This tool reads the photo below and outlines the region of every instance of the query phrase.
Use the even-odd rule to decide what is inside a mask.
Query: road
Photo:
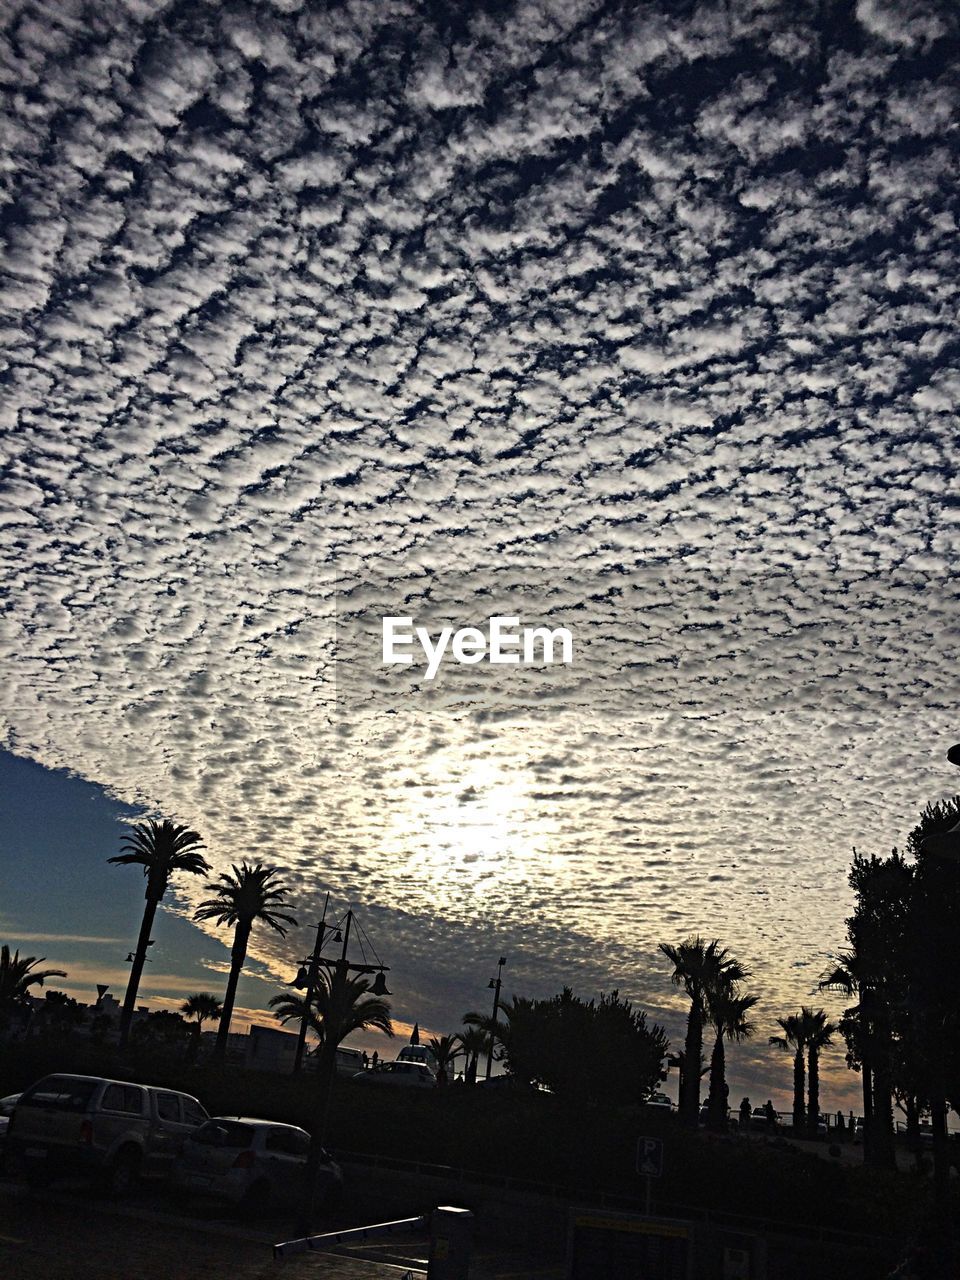
[[[122,1203],[111,1202],[77,1182],[38,1192],[8,1180],[0,1182],[0,1274],[23,1280],[212,1280],[213,1276],[244,1280],[402,1280],[408,1270],[425,1274],[426,1241],[415,1237],[366,1243],[361,1255],[346,1257],[315,1253],[273,1261],[272,1244],[289,1237],[292,1229],[288,1220],[271,1219],[249,1226],[230,1213],[214,1207],[195,1206],[181,1211],[166,1204],[161,1192],[145,1191]],[[563,1266],[518,1252],[481,1246],[471,1267],[471,1280],[561,1280]],[[328,1227],[332,1231],[358,1223],[347,1204],[343,1217]]]

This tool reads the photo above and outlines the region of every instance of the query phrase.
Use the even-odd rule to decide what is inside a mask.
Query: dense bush
[[[502,1036],[506,1063],[511,1074],[523,1081],[544,1085],[565,1101],[636,1103],[646,1100],[666,1076],[664,1063],[669,1047],[665,1032],[655,1024],[648,1026],[645,1014],[620,997],[618,991],[601,995],[599,1001],[584,1001],[567,988],[551,999],[531,1000],[515,999],[509,1011],[509,1024]]]

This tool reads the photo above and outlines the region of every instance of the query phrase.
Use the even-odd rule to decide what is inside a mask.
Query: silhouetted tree
[[[621,998],[617,990],[585,1003],[567,987],[559,995],[547,1000],[512,999],[504,1050],[508,1072],[523,1083],[542,1084],[560,1096],[590,1102],[638,1103],[647,1099],[665,1077],[664,1060],[670,1046],[660,1026],[647,1024],[646,1015]]]
[[[909,924],[906,939],[908,963],[907,985],[900,1015],[911,1046],[906,1086],[915,1085],[929,1102],[933,1135],[934,1176],[938,1217],[942,1228],[948,1215],[949,1149],[947,1127],[948,1104],[960,1109],[960,1011],[956,994],[957,974],[960,970],[960,862],[927,850],[924,840],[952,828],[960,818],[960,795],[926,806],[908,838],[907,849],[916,859]]]
[[[43,1011],[43,1017],[48,1029],[57,1034],[69,1033],[83,1025],[86,1019],[87,1011],[76,999],[61,991],[52,990],[45,993]]]
[[[817,1137],[820,1116],[819,1099],[819,1056],[822,1049],[830,1045],[838,1026],[829,1022],[824,1009],[814,1010],[804,1006],[801,1010],[802,1038],[807,1050],[808,1088],[807,1125],[811,1137]]]
[[[31,1006],[30,999],[30,987],[42,986],[47,978],[67,976],[65,972],[53,969],[41,970],[36,967],[44,962],[45,957],[20,956],[19,950],[12,953],[8,945],[4,943],[0,949],[0,1029],[6,1028],[14,1016],[28,1017]]]
[[[191,1029],[180,1013],[172,1010],[156,1010],[135,1020],[131,1033],[131,1043],[141,1050],[148,1048],[152,1050],[175,1049],[182,1054],[182,1047],[191,1037]]]
[[[480,1027],[468,1025],[459,1034],[460,1043],[466,1058],[464,1074],[465,1082],[469,1084],[475,1084],[477,1075],[480,1056],[486,1051],[488,1044],[488,1034]]]
[[[485,1037],[481,1055],[491,1048],[491,1036],[494,1061],[502,1061],[506,1050],[506,1046],[509,1038],[511,1013],[517,1010],[522,1011],[532,1003],[529,999],[515,995],[509,1000],[501,1001],[499,1007],[500,1016],[494,1021],[491,1015],[472,1011],[463,1014],[463,1021],[466,1027],[479,1031]]]
[[[336,1048],[353,1031],[368,1029],[379,1030],[389,1037],[394,1035],[389,1001],[382,997],[371,994],[371,983],[367,977],[345,976],[340,984],[335,983],[331,973],[322,968],[308,1010],[308,1027],[317,1036],[319,1049],[330,1035]],[[276,1018],[285,1025],[289,1022],[301,1023],[306,1005],[305,997],[284,991],[268,1001]]]
[[[206,1021],[216,1021],[221,1017],[223,1009],[220,1000],[210,993],[194,993],[181,1006],[180,1012],[187,1018],[192,1020],[192,1033],[191,1060],[195,1060],[199,1053],[202,1031],[202,1024]]]
[[[855,894],[854,914],[847,919],[848,948],[821,980],[821,989],[833,988],[858,997],[856,1007],[846,1010],[840,1022],[848,1045],[847,1064],[861,1069],[864,1101],[864,1153],[866,1162],[890,1169],[896,1168],[893,1134],[893,1072],[896,1040],[905,1033],[912,969],[910,934],[915,892],[913,869],[895,849],[887,859],[854,854],[848,881]]]
[[[211,867],[199,851],[204,847],[197,832],[165,819],[159,822],[152,820],[134,825],[132,833],[124,838],[120,846],[126,851],[107,860],[111,864],[141,866],[146,879],[145,906],[120,1019],[120,1044],[125,1044],[128,1037],[156,912],[172,877],[179,873],[199,875],[208,873]]]
[[[716,1034],[711,1057],[708,1114],[711,1125],[715,1128],[724,1129],[727,1123],[727,1092],[725,1076],[725,1062],[724,1039],[739,1043],[755,1034],[755,1026],[747,1016],[757,1003],[758,997],[740,994],[736,983],[720,982],[708,995],[708,1018]]]
[[[452,1072],[456,1058],[462,1054],[462,1047],[458,1036],[444,1035],[439,1037],[431,1037],[428,1042],[430,1048],[433,1052],[437,1062],[437,1084],[447,1080]]]
[[[674,965],[672,980],[675,985],[683,988],[690,999],[684,1051],[685,1068],[680,1080],[679,1113],[684,1124],[693,1129],[697,1128],[699,1112],[699,1078],[690,1068],[690,1064],[700,1064],[702,1057],[703,1031],[710,994],[725,983],[736,984],[744,978],[745,970],[717,940],[707,943],[699,935],[676,946],[664,943],[659,944],[659,949]]]
[[[780,1036],[770,1036],[769,1044],[794,1054],[793,1095],[793,1132],[798,1135],[804,1131],[806,1115],[805,1104],[805,1045],[802,1019],[799,1013],[776,1019],[784,1034]]]
[[[254,923],[259,921],[267,924],[282,937],[286,936],[288,926],[296,926],[297,920],[279,909],[289,905],[283,900],[288,888],[277,881],[280,869],[244,863],[221,875],[218,881],[207,886],[215,895],[201,902],[193,915],[196,921],[208,920],[234,927],[234,939],[231,951],[231,963],[214,1052],[214,1060],[222,1062],[225,1056],[237,988]]]

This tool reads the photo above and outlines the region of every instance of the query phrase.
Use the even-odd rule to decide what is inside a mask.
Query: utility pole
[[[325,1140],[336,1068],[336,1052],[343,1034],[348,979],[351,974],[376,975],[370,993],[379,997],[390,995],[383,977],[388,968],[377,958],[376,962],[349,962],[348,954],[352,928],[356,922],[361,939],[361,951],[364,937],[372,950],[372,944],[350,908],[336,924],[325,925],[326,906],[322,923],[325,931],[335,929],[334,938],[342,941],[341,953],[335,960],[319,956],[319,946],[315,953],[317,967],[323,966],[329,975],[329,1003],[318,1060],[312,1118],[310,1125],[311,1142],[305,1171],[304,1192],[300,1206],[300,1227],[308,1231],[313,1210],[318,1172],[325,1155],[323,1145]]]
[[[314,949],[308,961],[309,967],[305,976],[306,986],[304,994],[304,1010],[300,1027],[293,1070],[294,1075],[301,1071],[312,1001],[317,984],[320,954],[324,943],[326,930],[326,917],[329,900],[329,891],[326,895],[321,921],[316,925],[317,935]],[[300,973],[294,985],[300,986]]]
[[[492,1065],[495,1041],[497,1020],[499,1010],[502,979],[502,969],[505,965],[507,960],[503,957],[499,957],[497,979],[490,979],[489,988],[494,990],[494,998],[489,1047],[487,1057],[485,1078],[489,1081],[492,1071]]]

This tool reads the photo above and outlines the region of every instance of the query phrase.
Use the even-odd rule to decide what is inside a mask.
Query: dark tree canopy
[[[547,1000],[514,1000],[510,1008],[509,1027],[504,1030],[505,1060],[509,1073],[526,1082],[545,1086],[560,1096],[590,1101],[606,1100],[627,1103],[644,1102],[666,1077],[664,1062],[670,1044],[661,1028],[655,1024],[648,1026],[645,1014],[620,997],[617,990],[585,1003],[567,987],[559,995]]]

